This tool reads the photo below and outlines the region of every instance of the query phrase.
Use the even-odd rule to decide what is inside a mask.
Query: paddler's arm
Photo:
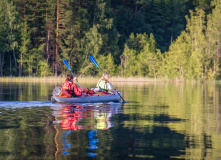
[[[109,82],[108,84],[107,82],[106,86],[108,91],[114,92],[118,92],[117,88],[116,90],[113,90]]]
[[[83,92],[82,91],[80,88],[79,89],[75,83],[73,83],[73,84],[72,87],[73,85],[73,90],[76,96],[81,96]],[[77,81],[77,77],[74,77],[73,80],[74,81],[72,82]]]

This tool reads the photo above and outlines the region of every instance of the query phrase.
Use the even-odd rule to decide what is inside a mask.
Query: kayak
[[[97,92],[99,93],[91,94],[87,94],[85,97],[85,95],[74,97],[66,97],[56,96],[54,94],[51,98],[52,103],[53,102],[66,103],[91,103],[108,102],[119,102],[120,100],[120,96],[118,95],[122,93],[117,94],[119,93],[113,93]]]

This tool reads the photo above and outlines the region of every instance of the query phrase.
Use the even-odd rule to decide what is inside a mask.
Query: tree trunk
[[[22,76],[22,63],[23,65],[22,58],[22,52],[21,55],[21,59],[19,71],[19,76]]]
[[[56,39],[57,43],[56,41],[56,47],[55,60],[55,75],[57,78],[57,63],[58,49],[58,36],[59,22],[59,0],[57,0],[57,24],[56,29],[57,27]]]
[[[32,59],[30,55],[29,58],[29,78],[31,76],[32,68],[31,61],[32,63],[31,59]]]
[[[49,61],[49,43],[50,35],[50,31],[48,29],[47,41],[46,48],[47,60],[47,64]]]
[[[124,57],[120,56],[121,62],[121,75],[123,78],[123,58]]]
[[[1,78],[3,75],[3,66],[4,58],[4,54],[0,54],[0,74]]]
[[[15,74],[17,75],[17,63],[16,59],[15,50],[13,48],[13,55],[15,63],[16,70],[15,68],[16,72]]]
[[[132,0],[131,0],[130,5],[132,14],[133,12],[134,14],[134,7],[135,9],[134,5],[134,1]]]
[[[80,17],[81,11],[80,13],[81,7],[80,0],[79,1],[78,13],[78,17]],[[79,28],[78,32],[80,35],[81,30],[80,32],[81,28],[80,23],[79,24]]]
[[[1,58],[2,56],[0,52],[0,76],[2,76],[2,68],[1,70],[2,66],[2,59]]]
[[[11,75],[11,55],[10,57],[10,77]]]
[[[15,63],[16,71],[17,69],[17,64],[15,52],[14,47],[13,46],[13,55]],[[11,34],[11,36],[13,35],[12,24],[12,22],[9,22]],[[8,13],[9,15],[9,19],[11,19],[10,16],[11,12],[10,14],[10,10]],[[12,44],[12,37],[11,38],[11,46]],[[17,73],[16,72],[16,74],[17,74]]]

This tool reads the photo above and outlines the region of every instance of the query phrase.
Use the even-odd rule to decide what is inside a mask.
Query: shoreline
[[[159,79],[143,77],[126,77],[128,78],[120,77],[111,77],[110,80],[112,82],[120,83],[124,82],[125,83],[129,82],[138,83],[146,83],[150,82],[150,83],[154,82],[167,83],[205,83],[210,82],[217,83],[221,83],[221,81],[219,80],[193,80],[167,79]],[[0,77],[0,82],[64,82],[66,78],[67,77],[61,76],[57,77]],[[95,83],[101,78],[99,77],[82,77],[78,78],[78,81],[83,82],[91,83]]]

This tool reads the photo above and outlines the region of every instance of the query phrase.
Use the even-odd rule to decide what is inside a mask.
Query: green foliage
[[[214,7],[213,11],[212,9],[212,14],[208,15],[207,27],[206,34],[206,38],[208,43],[206,45],[206,52],[204,64],[205,64],[205,68],[206,74],[208,71],[208,77],[213,77],[215,78],[220,76],[220,58],[219,54],[221,50],[221,43],[220,39],[221,35],[221,2],[216,0],[213,0],[211,3],[212,7]]]
[[[165,62],[166,62],[164,67],[165,67],[167,72],[166,73],[167,76],[173,78],[182,78],[186,75],[188,75],[188,71],[189,71],[188,67],[188,63],[190,54],[190,48],[187,40],[186,39],[186,32],[182,32],[181,34],[174,43],[171,44],[169,51],[165,53]]]
[[[40,61],[38,64],[38,70],[37,75],[38,75],[42,77],[48,76],[52,75],[51,71],[49,67],[50,67],[48,63],[45,61]]]
[[[0,76],[3,76],[3,70],[6,62],[5,61],[5,56],[6,58],[5,54],[8,52],[9,48],[8,42],[6,38],[7,36],[8,25],[6,19],[5,14],[6,16],[6,9],[5,11],[6,6],[6,2],[7,1],[4,0],[0,1]]]
[[[116,64],[114,64],[114,59],[112,55],[110,54],[106,55],[108,56],[104,56],[100,55],[97,60],[97,64],[98,63],[100,68],[101,68],[104,73],[107,73],[111,76],[115,76],[116,74]],[[99,75],[101,75],[101,72],[99,72]]]
[[[12,73],[11,70],[16,70],[15,71],[14,74],[17,75],[17,62],[16,57],[17,59],[16,52],[17,48],[18,50],[18,28],[19,22],[18,13],[16,9],[16,7],[13,2],[14,1],[7,0],[9,1],[5,1],[6,7],[5,5],[6,12],[4,13],[6,13],[5,17],[8,28],[6,32],[7,32],[7,38],[9,46],[9,52],[13,53],[11,54],[14,60],[13,69],[11,69],[11,65],[10,68],[10,73]]]
[[[134,49],[130,49],[127,45],[125,45],[125,49],[123,53],[122,59],[121,60],[123,64],[123,75],[121,76],[127,77],[132,76],[136,76],[137,74],[137,58],[136,51]]]
[[[168,53],[166,53],[166,62],[167,60],[166,66],[168,69],[168,76],[174,78],[184,78],[182,77],[189,79],[201,79],[206,78],[207,71],[208,69],[209,59],[206,47],[207,41],[206,43],[205,33],[206,29],[205,20],[205,12],[202,10],[196,8],[196,12],[190,11],[190,18],[186,17],[188,22],[187,24],[186,31],[181,34],[173,44],[172,44]]]
[[[110,54],[106,55],[108,56],[100,55],[99,54],[96,58],[94,55],[94,57],[97,62],[99,66],[102,70],[104,73],[108,73],[111,76],[115,76],[119,75],[120,71],[116,64],[114,63],[114,59],[112,55]],[[96,67],[95,66],[90,60],[89,63],[88,61],[89,65],[86,66],[81,68],[80,71],[82,75],[83,72],[85,76],[86,75],[91,76],[91,75],[95,76],[95,74],[99,76],[99,77],[102,76],[102,72]]]
[[[0,76],[9,75],[17,75],[18,70],[19,76],[36,75],[46,75],[50,74],[55,75],[63,74],[67,72],[66,66],[63,63],[63,59],[67,59],[75,74],[93,75],[94,76],[101,74],[96,67],[90,64],[89,55],[93,55],[99,62],[103,69],[111,75],[119,75],[127,77],[131,76],[160,77],[194,79],[214,79],[220,77],[220,63],[221,39],[221,2],[217,0],[193,0],[195,1],[187,0],[183,1],[177,0],[135,0],[131,1],[105,0],[90,0],[86,1],[72,0],[40,0],[36,1],[30,0],[23,1],[15,0],[1,0],[0,5]]]
[[[192,78],[195,79],[202,78],[203,72],[203,68],[202,63],[203,59],[203,55],[205,51],[205,43],[206,45],[204,32],[205,30],[205,14],[203,10],[196,9],[196,12],[194,12],[190,11],[190,13],[191,19],[187,18],[188,23],[187,26],[187,33],[189,34],[190,40],[189,42],[191,46],[191,52],[192,54],[190,58],[190,64],[189,64],[192,68],[191,67],[192,73]]]
[[[88,33],[86,33],[86,45],[87,43],[86,47],[86,51],[91,54],[95,56],[96,57],[100,51],[103,44],[102,36],[98,31],[98,29],[99,25],[93,25],[92,29],[91,27]]]
[[[156,43],[153,34],[151,34],[149,38],[146,33],[142,34],[137,34],[135,37],[133,33],[130,36],[130,38],[125,46],[125,49],[121,58],[122,68],[123,66],[122,76],[128,77],[131,76],[146,76],[155,77],[158,75],[158,71],[160,67],[160,60],[162,60],[162,57],[160,51],[156,49]]]
[[[19,72],[19,76],[22,76],[23,67],[23,63],[27,63],[27,59],[29,59],[26,57],[29,57],[29,48],[31,44],[30,36],[31,32],[27,24],[27,22],[23,22],[25,23],[21,24],[21,40],[20,53],[18,61],[17,59],[18,63],[20,63]]]
[[[151,33],[150,39],[144,43],[142,44],[145,44],[142,50],[138,55],[138,75],[141,76],[145,76],[156,77],[157,67],[158,59],[157,55],[155,51],[156,51],[155,41],[153,36]],[[147,35],[145,34],[144,36],[146,37]]]

